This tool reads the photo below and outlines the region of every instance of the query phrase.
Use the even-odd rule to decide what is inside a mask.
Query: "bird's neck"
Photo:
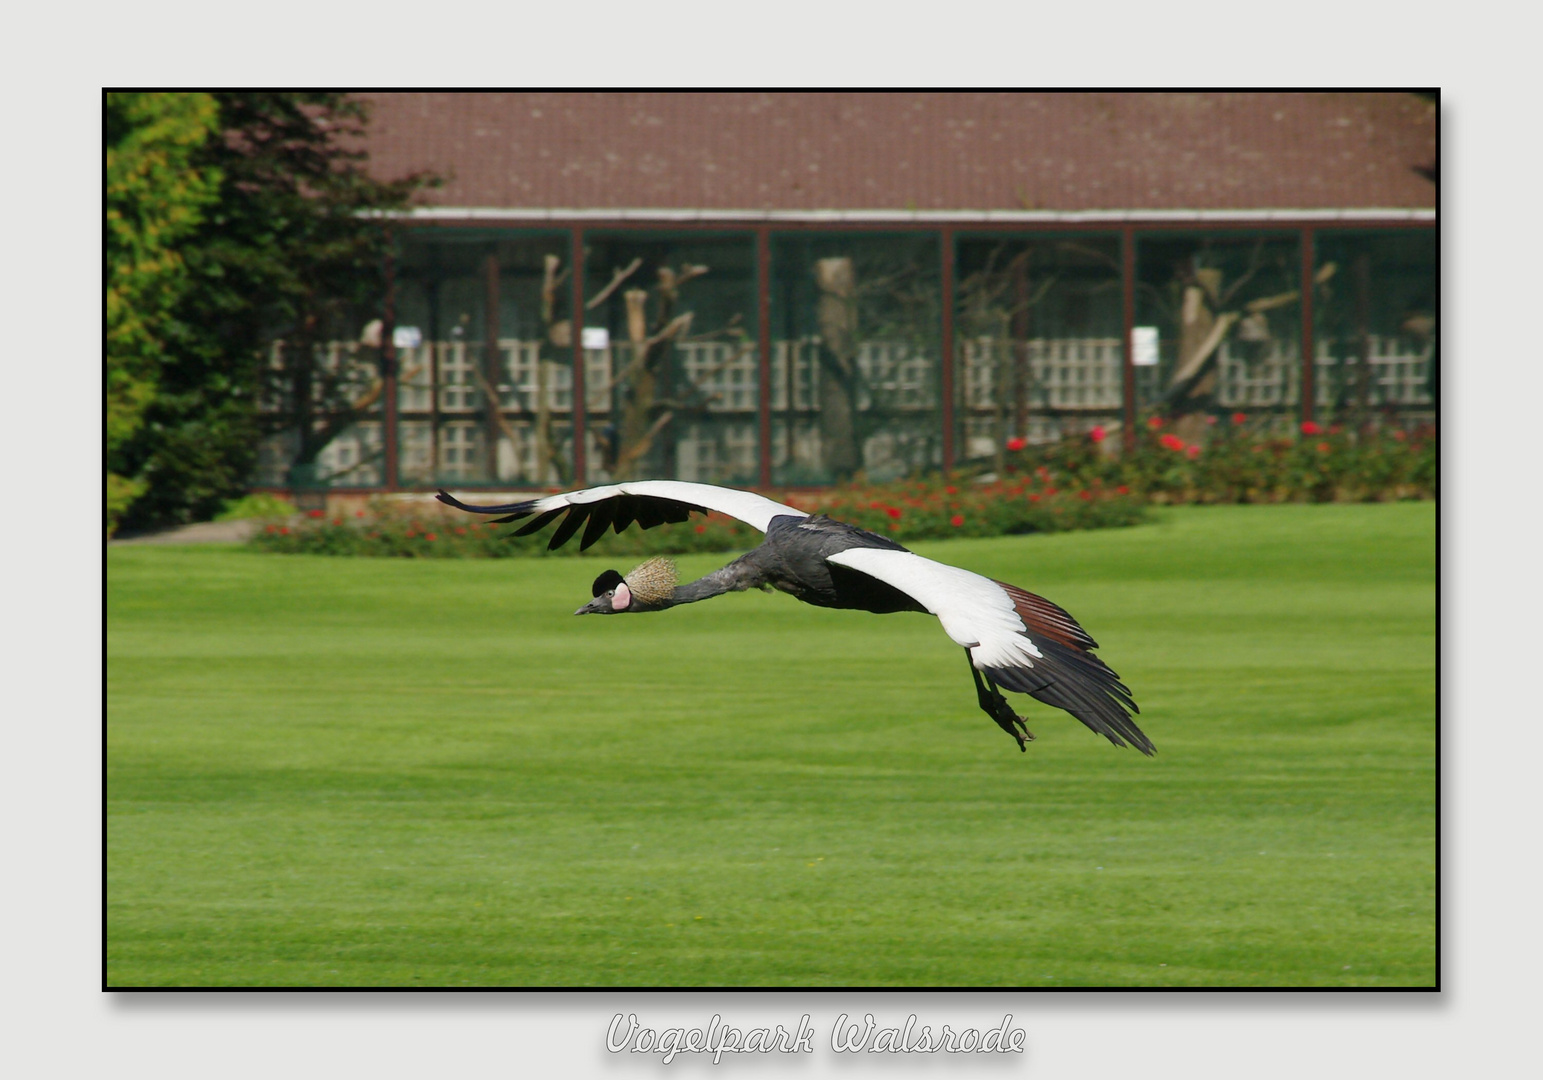
[[[739,591],[763,585],[762,575],[740,559],[699,579],[676,587],[669,597],[651,604],[638,610],[659,610],[696,602],[734,591]]]

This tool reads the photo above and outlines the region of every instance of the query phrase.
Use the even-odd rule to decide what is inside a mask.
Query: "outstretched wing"
[[[1129,743],[1150,756],[1155,748],[1130,717],[1139,711],[1128,688],[1108,666],[1090,651],[1098,645],[1063,608],[1021,589],[905,551],[853,548],[830,555],[828,561],[862,572],[912,596],[938,618],[950,638],[969,649],[973,664],[1004,688],[1031,695],[1042,702],[1063,709],[1119,747]]]
[[[438,500],[467,512],[504,515],[492,523],[514,522],[534,516],[513,535],[526,535],[542,529],[567,512],[548,543],[549,551],[561,547],[588,521],[579,546],[582,551],[597,541],[609,526],[618,534],[635,522],[644,529],[688,520],[691,513],[715,511],[732,516],[764,532],[774,517],[786,515],[806,517],[804,512],[747,491],[694,483],[656,480],[623,483],[551,495],[522,502],[493,506],[468,505],[440,490]]]

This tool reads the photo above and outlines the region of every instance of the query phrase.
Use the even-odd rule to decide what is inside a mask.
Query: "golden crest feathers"
[[[645,603],[658,603],[670,598],[674,591],[678,580],[677,568],[673,561],[664,557],[654,557],[635,567],[623,577],[628,587],[637,599]]]

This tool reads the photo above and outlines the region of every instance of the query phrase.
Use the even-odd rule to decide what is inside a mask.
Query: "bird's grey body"
[[[625,576],[611,569],[595,580],[592,600],[575,614],[625,614],[655,612],[736,591],[775,588],[811,605],[884,614],[907,611],[936,614],[949,636],[965,649],[981,708],[1023,748],[1033,737],[999,691],[1001,685],[1067,711],[1118,746],[1128,742],[1150,755],[1153,745],[1130,718],[1137,709],[1129,691],[1092,651],[1098,645],[1064,609],[1014,586],[918,556],[891,539],[823,515],[810,515],[748,492],[674,481],[643,481],[573,492],[501,506],[469,506],[440,491],[440,501],[471,512],[505,514],[500,523],[535,517],[516,534],[533,532],[566,513],[549,546],[560,546],[588,521],[580,547],[589,547],[610,524],[619,532],[635,521],[641,527],[686,520],[692,511],[717,510],[741,518],[766,532],[763,543],[718,570],[683,585],[675,585],[673,564],[652,559]]]
[[[926,608],[903,592],[883,582],[830,561],[831,556],[858,546],[900,551],[908,550],[888,538],[821,515],[799,517],[788,515],[772,518],[763,543],[718,571],[678,588],[673,603],[692,602],[723,592],[765,587],[785,592],[811,605],[884,614],[902,611],[926,612]]]

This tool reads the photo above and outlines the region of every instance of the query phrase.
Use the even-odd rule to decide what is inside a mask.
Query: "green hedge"
[[[903,542],[961,536],[980,537],[1131,525],[1143,521],[1148,503],[1232,503],[1384,500],[1435,497],[1437,466],[1435,430],[1352,430],[1306,423],[1291,437],[1260,431],[1245,413],[1207,425],[1204,445],[1180,439],[1169,422],[1155,417],[1143,426],[1133,453],[1112,453],[1103,429],[1042,447],[1014,446],[1008,454],[1006,475],[933,477],[885,485],[860,485],[775,496],[810,513],[821,512]],[[351,518],[312,516],[270,521],[250,542],[264,551],[388,557],[499,557],[579,554],[576,539],[554,553],[545,548],[553,526],[536,536],[514,537],[515,525],[489,526],[484,518],[431,505],[405,511],[379,504]],[[760,542],[761,533],[725,515],[714,514],[685,523],[607,535],[589,550],[599,555],[625,557],[746,549]]]
[[[1203,440],[1180,438],[1171,422],[1156,416],[1141,425],[1134,451],[1111,455],[1102,429],[1095,428],[1089,435],[1035,448],[1025,447],[1010,455],[1010,466],[1024,472],[1041,470],[1069,485],[1120,485],[1157,503],[1212,503],[1348,502],[1435,498],[1437,480],[1437,445],[1434,428],[1354,427],[1306,422],[1288,436],[1259,430],[1260,421],[1240,411],[1224,418],[1209,417]]]
[[[1033,476],[988,485],[921,482],[779,496],[790,504],[810,512],[822,512],[902,541],[951,536],[989,536],[1134,524],[1143,518],[1144,502],[1128,493],[1102,489],[1062,490]],[[499,557],[579,554],[576,537],[554,553],[545,547],[555,524],[535,536],[515,537],[516,525],[489,525],[483,517],[435,507],[397,513],[383,507],[348,518],[324,516],[319,510],[304,518],[269,522],[249,542],[264,551],[336,555],[416,557]],[[717,513],[644,531],[635,526],[620,534],[609,531],[589,551],[599,555],[628,557],[746,549],[759,543],[763,534],[744,523]]]

